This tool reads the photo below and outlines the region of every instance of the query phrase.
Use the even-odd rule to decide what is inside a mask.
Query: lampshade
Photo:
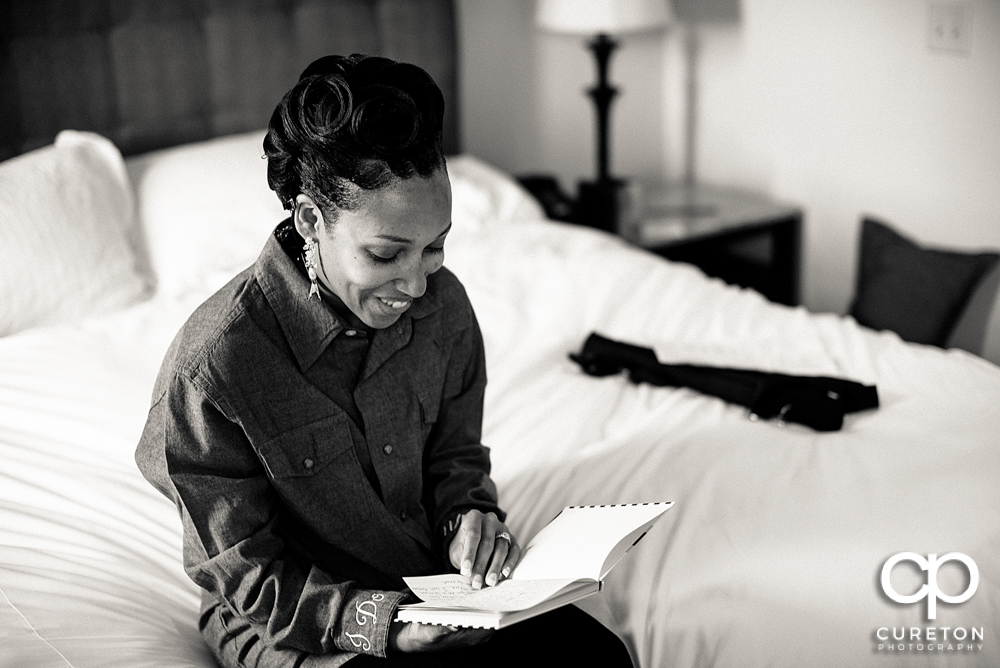
[[[536,11],[536,24],[542,29],[554,32],[587,35],[602,33],[613,34],[633,33],[658,29],[666,26],[670,18],[668,0],[538,0]]]

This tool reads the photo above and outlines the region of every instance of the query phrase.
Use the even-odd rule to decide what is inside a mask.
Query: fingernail
[[[472,583],[472,589],[482,589],[482,577],[477,575],[473,578]]]
[[[462,562],[461,571],[461,576],[470,576],[472,568],[472,564],[471,560]]]
[[[486,576],[486,584],[491,587],[496,585],[497,581],[497,575],[492,573]]]
[[[510,567],[506,567],[502,569],[502,574],[505,578],[509,577],[511,571]]]

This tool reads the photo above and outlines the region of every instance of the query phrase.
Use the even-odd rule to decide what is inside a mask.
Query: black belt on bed
[[[797,376],[751,370],[680,364],[660,364],[652,349],[612,340],[592,332],[580,353],[571,353],[570,358],[579,364],[586,373],[593,376],[606,376],[625,372],[633,383],[645,382],[659,386],[686,387],[750,408],[751,417],[799,423],[820,431],[835,431],[841,429],[845,413],[876,408],[879,404],[876,387],[840,378],[813,376]]]

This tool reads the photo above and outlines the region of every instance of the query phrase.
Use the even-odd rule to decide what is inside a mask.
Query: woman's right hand
[[[427,652],[476,645],[484,642],[493,634],[493,630],[399,622],[392,622],[389,629],[388,644],[390,651],[406,653],[417,652]]]

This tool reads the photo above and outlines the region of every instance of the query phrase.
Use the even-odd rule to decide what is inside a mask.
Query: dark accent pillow
[[[878,330],[891,329],[906,341],[943,346],[977,285],[1000,259],[998,253],[969,253],[923,248],[877,220],[866,218],[862,221],[856,289],[850,313],[860,324]]]

